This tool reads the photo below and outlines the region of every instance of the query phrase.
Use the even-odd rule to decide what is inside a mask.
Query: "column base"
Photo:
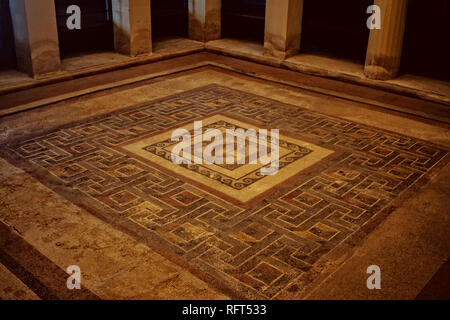
[[[294,37],[293,36],[294,40],[287,44],[287,48],[282,47],[286,45],[286,40],[280,37],[273,36],[266,31],[264,45],[264,55],[274,57],[280,59],[286,59],[297,54],[299,51],[299,46],[300,48],[299,41],[300,35]]]
[[[382,66],[372,65],[366,65],[364,71],[365,76],[370,79],[377,80],[388,80],[393,79],[397,76],[398,72],[398,69],[394,70]]]

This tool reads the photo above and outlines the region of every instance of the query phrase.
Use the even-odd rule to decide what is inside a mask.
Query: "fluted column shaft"
[[[283,59],[296,54],[300,48],[303,7],[303,0],[267,0],[266,5],[265,31],[264,50],[264,55],[272,56]]]
[[[380,80],[385,80],[395,78],[398,73],[400,65],[406,20],[407,12],[408,0],[375,0],[374,4],[379,6],[381,10],[381,29],[371,29],[367,51],[365,69],[365,73],[368,78]]]

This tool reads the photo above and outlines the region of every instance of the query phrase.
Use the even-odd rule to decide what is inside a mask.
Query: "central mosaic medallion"
[[[172,128],[158,134],[140,138],[132,142],[119,146],[129,154],[137,157],[141,160],[176,174],[180,177],[208,191],[226,198],[237,204],[245,204],[263,194],[266,195],[277,188],[275,187],[297,175],[303,170],[331,155],[334,151],[307,142],[282,135],[279,138],[279,171],[273,175],[264,175],[260,173],[261,168],[269,165],[248,163],[249,153],[248,140],[246,146],[246,164],[187,164],[177,165],[171,160],[172,149],[179,143],[170,139],[175,128]],[[220,114],[202,119],[203,130],[218,129],[225,134],[226,129],[258,129],[253,125]],[[176,129],[185,129],[193,134],[195,125],[191,122]]]

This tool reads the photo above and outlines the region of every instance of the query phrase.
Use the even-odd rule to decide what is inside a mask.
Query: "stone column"
[[[152,49],[151,28],[151,9],[150,0],[112,0],[112,4],[114,28],[114,32],[115,50],[120,53],[126,54],[132,56],[136,56],[142,54],[151,53]]]
[[[300,46],[303,8],[303,0],[266,0],[266,7],[265,30],[264,50],[264,54],[282,59],[284,59],[299,52]]]
[[[55,8],[54,0],[10,0],[10,7],[15,44],[17,63],[18,69],[28,74],[33,77],[42,75],[48,73],[60,71],[61,67]]]
[[[222,38],[221,37],[221,8],[222,0],[189,0],[189,38],[195,40],[205,42]]]
[[[381,10],[381,29],[374,29],[370,31],[369,41],[367,51],[365,67],[364,73],[368,78],[380,80],[385,80],[395,78],[398,73],[401,60],[403,41],[406,21],[408,0],[375,0],[374,4],[379,6]]]

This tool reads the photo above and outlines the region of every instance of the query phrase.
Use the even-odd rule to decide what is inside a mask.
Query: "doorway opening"
[[[265,20],[265,16],[266,0],[223,0],[222,5],[222,38],[231,38],[256,42],[263,44],[264,42]]]
[[[88,53],[110,51],[114,51],[114,35],[112,11],[112,7],[111,0],[55,0],[55,4],[57,20],[58,34],[60,53],[62,59],[82,53]],[[76,5],[80,7],[81,11],[81,29],[69,30],[66,24],[68,19],[71,14],[67,14],[67,8],[71,5]]]
[[[449,60],[450,54],[450,49],[447,38],[450,33],[450,27],[447,20],[450,15],[450,2],[447,0],[436,0],[432,3],[418,0],[410,0],[409,2],[402,56],[400,72],[433,78],[441,80],[450,81],[450,64]]]
[[[0,64],[0,70],[5,70],[16,69],[16,56],[14,38],[9,5],[9,0],[0,0]]]
[[[153,42],[173,38],[188,38],[188,0],[151,0],[151,7],[152,35]]]
[[[368,7],[373,4],[373,0],[348,0],[344,1],[328,0],[304,0],[302,27],[301,52],[306,53],[330,56],[345,60],[351,60],[359,63],[364,64],[366,55],[369,33],[366,23],[369,16],[366,12]]]

